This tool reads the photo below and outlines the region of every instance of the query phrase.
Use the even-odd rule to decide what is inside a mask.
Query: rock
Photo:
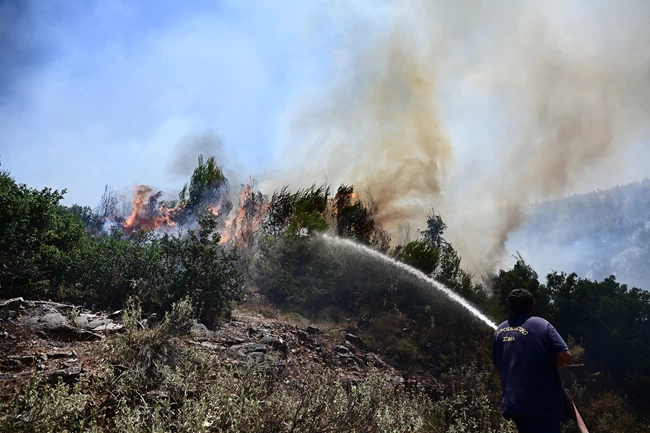
[[[260,364],[264,362],[267,356],[263,353],[257,352],[247,353],[246,357],[248,360],[254,363]]]
[[[75,356],[74,352],[70,351],[71,352],[54,352],[45,354],[47,358],[45,359],[54,359],[71,358],[75,357]]]
[[[189,332],[191,333],[189,334],[196,335],[205,336],[210,334],[210,332],[206,326],[200,323],[194,323],[191,328]]]
[[[354,366],[354,367],[362,365],[362,363],[360,359],[349,353],[340,353],[338,356],[342,363],[349,366]]]
[[[278,338],[270,336],[264,336],[260,341],[261,344],[264,344],[272,348],[285,354],[285,356],[288,351],[288,347],[287,343],[283,338],[279,337]]]
[[[231,336],[221,339],[221,343],[227,346],[231,346],[240,345],[248,341],[244,339],[239,337],[234,336]]]
[[[322,334],[322,330],[316,326],[310,325],[306,328],[307,333],[314,335],[321,334]]]
[[[102,339],[102,336],[93,332],[83,329],[74,327],[66,323],[56,327],[52,327],[53,323],[58,323],[56,318],[47,323],[49,324],[38,332],[44,332],[51,338],[66,341],[98,341]]]
[[[78,360],[76,359],[71,359],[66,361],[65,361],[61,364],[66,368],[71,368],[75,367],[78,362]]]
[[[36,333],[43,338],[53,338],[62,340],[85,341],[97,341],[103,338],[99,335],[86,330],[77,328],[69,324],[65,316],[58,312],[52,313],[48,313],[40,317],[27,317],[21,320],[23,324],[37,329]]]
[[[224,346],[209,342],[203,342],[199,343],[200,346],[210,350],[218,350],[218,351],[227,349],[226,348],[225,346]]]
[[[26,304],[22,297],[17,297],[19,298],[14,298],[3,301],[0,301],[0,308],[15,309]]]
[[[19,370],[25,367],[31,366],[36,363],[36,358],[33,356],[9,356],[6,358],[1,360],[0,362],[3,368],[9,370]]]
[[[241,352],[246,354],[249,353],[268,353],[268,348],[265,344],[250,343],[245,344],[231,346],[229,350]]]
[[[94,330],[99,327],[103,326],[113,322],[109,319],[100,318],[96,318],[95,320],[89,321],[88,326],[89,329]]]
[[[30,301],[25,303],[30,306],[40,306],[49,307],[50,309],[54,309],[66,311],[72,310],[74,307],[73,305],[65,304],[58,303],[49,301]]]
[[[56,312],[54,313],[50,313],[46,314],[39,319],[39,323],[40,327],[47,329],[57,329],[68,326],[67,319],[60,313]]]
[[[338,353],[343,354],[347,354],[349,353],[349,349],[347,347],[338,345],[340,346],[336,346],[334,350]]]
[[[58,383],[59,379],[62,379],[64,383],[70,384],[76,382],[80,377],[82,369],[79,367],[72,367],[61,370],[55,370],[45,373],[47,377],[47,381],[54,384]]]
[[[365,342],[362,338],[350,333],[346,333],[345,338],[348,341],[355,345],[359,348],[364,348],[366,347]]]
[[[81,314],[75,318],[74,320],[76,325],[77,326],[84,328],[89,328],[89,319],[88,321],[89,315],[87,314]]]
[[[114,320],[120,319],[122,317],[123,311],[124,310],[118,310],[108,315],[108,318]]]
[[[82,329],[78,329],[71,327],[67,327],[54,330],[49,333],[55,338],[65,341],[99,341],[103,339],[102,336],[94,332],[89,331]]]
[[[369,354],[366,354],[366,362],[371,365],[372,365],[377,368],[382,369],[388,369],[389,367],[380,357],[375,354],[371,353],[367,353]]]
[[[40,317],[25,317],[21,319],[21,320],[24,325],[29,326],[35,327],[39,325],[40,319]]]
[[[108,323],[97,327],[93,329],[96,332],[117,333],[122,332],[126,329],[125,328],[123,324],[113,323]]]

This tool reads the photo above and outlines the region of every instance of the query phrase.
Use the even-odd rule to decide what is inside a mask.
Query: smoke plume
[[[206,158],[215,155],[222,165],[225,158],[224,143],[221,137],[214,132],[209,130],[198,134],[187,136],[179,141],[174,157],[169,166],[169,170],[174,174],[180,176],[185,177],[190,175],[196,166],[197,155],[204,155]]]
[[[427,209],[432,205],[441,210],[448,224],[450,238],[468,265],[495,265],[503,258],[508,237],[525,221],[528,203],[567,194],[588,184],[596,172],[601,179],[624,169],[626,149],[639,139],[650,116],[650,53],[645,47],[650,35],[644,20],[650,17],[650,5],[639,1],[631,9],[605,5],[586,12],[561,3],[523,7],[507,3],[403,1],[383,3],[365,27],[346,33],[335,51],[334,76],[325,94],[309,95],[295,104],[291,134],[297,144],[286,149],[282,156],[286,163],[284,174],[275,176],[276,186],[286,182],[307,184],[324,174],[330,182],[354,182],[357,190],[369,188],[380,209],[379,219],[390,230],[397,231],[399,221],[411,221],[415,227],[422,227]],[[447,127],[463,125],[469,138],[462,143],[452,143]],[[483,120],[469,117],[463,112],[481,113]]]

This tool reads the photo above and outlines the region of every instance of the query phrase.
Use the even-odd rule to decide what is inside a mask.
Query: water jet
[[[396,260],[369,247],[355,242],[351,240],[323,234],[322,237],[328,243],[355,249],[387,263],[393,266],[406,271],[414,276],[419,280],[433,287],[444,294],[450,299],[460,305],[468,311],[475,317],[496,331],[497,325],[466,300],[450,289],[419,270],[404,263]]]

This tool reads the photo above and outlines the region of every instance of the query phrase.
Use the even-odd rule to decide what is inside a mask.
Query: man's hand
[[[567,349],[567,351],[563,351],[558,353],[556,356],[556,366],[558,367],[562,367],[566,365],[570,362],[572,357],[570,353]]]

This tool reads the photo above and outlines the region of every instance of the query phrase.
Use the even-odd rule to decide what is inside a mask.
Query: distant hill
[[[542,275],[551,270],[575,272],[584,277],[601,279],[614,274],[621,283],[650,290],[650,178],[638,182],[616,187],[534,204],[531,208],[529,220],[512,238],[508,245],[510,251],[520,251],[523,257]]]

